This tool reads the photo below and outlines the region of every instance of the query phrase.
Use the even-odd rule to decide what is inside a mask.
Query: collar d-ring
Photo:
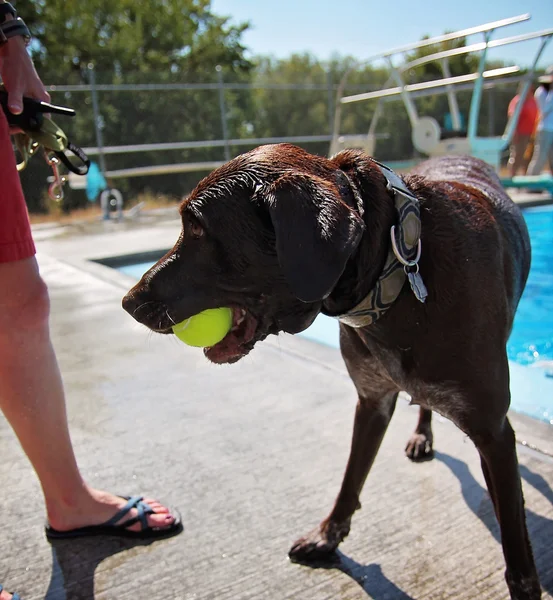
[[[404,258],[401,254],[397,246],[395,234],[395,224],[391,228],[390,233],[392,249],[396,258],[400,263],[406,267],[411,267],[418,266],[418,262],[420,258],[421,254],[421,241],[419,237],[417,244],[417,253],[414,259],[410,261]]]

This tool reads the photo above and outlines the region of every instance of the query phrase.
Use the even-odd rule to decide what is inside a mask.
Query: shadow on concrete
[[[414,600],[414,598],[406,593],[384,575],[379,564],[362,565],[345,555],[339,549],[325,560],[309,562],[298,562],[297,564],[315,569],[333,569],[338,570],[352,578],[367,594],[371,598],[375,600]]]
[[[435,451],[435,458],[446,465],[460,482],[462,495],[469,509],[478,517],[491,533],[498,543],[501,543],[499,527],[488,491],[477,482],[464,462],[442,452]],[[532,543],[536,564],[542,588],[553,595],[553,560],[551,545],[553,538],[553,520],[541,516],[526,508],[527,525]],[[553,491],[547,481],[539,474],[534,472],[524,465],[520,465],[520,473],[523,478],[553,504]]]
[[[105,559],[139,546],[148,546],[158,540],[144,540],[111,536],[94,536],[90,537],[51,541],[52,553],[52,570],[50,582],[44,600],[93,600],[95,596],[94,587],[94,577],[97,566]],[[125,561],[125,556],[121,555],[121,560]]]
[[[520,473],[524,480],[545,496],[553,506],[553,490],[548,483],[541,474],[532,472],[527,466],[521,464],[519,467]]]

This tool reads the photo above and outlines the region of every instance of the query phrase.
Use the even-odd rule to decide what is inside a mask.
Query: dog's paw
[[[320,525],[305,536],[297,540],[293,545],[289,552],[289,558],[296,562],[310,562],[318,560],[327,559],[331,556],[341,542],[349,534],[350,526],[349,518],[346,522],[339,524],[332,521],[323,521]]]
[[[414,433],[406,445],[405,452],[407,457],[414,461],[423,461],[432,459],[434,455],[432,444],[433,443],[432,436],[422,433]]]

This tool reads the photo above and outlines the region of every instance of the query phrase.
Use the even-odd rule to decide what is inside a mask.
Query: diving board
[[[510,178],[500,178],[502,185],[506,188],[510,188],[532,190],[542,190],[547,192],[553,196],[553,175],[549,174],[542,174],[533,176],[529,175],[517,176]]]
[[[487,69],[487,52],[491,48],[537,40],[539,45],[531,65],[524,77],[525,84],[521,94],[522,98],[527,94],[538,63],[545,48],[553,36],[553,28],[497,39],[491,39],[496,30],[529,20],[529,13],[432,38],[381,53],[353,66],[342,78],[337,91],[333,134],[330,146],[330,156],[345,148],[360,148],[374,156],[376,140],[376,128],[382,113],[383,101],[393,99],[402,100],[410,122],[413,145],[419,152],[428,156],[438,156],[446,154],[469,154],[482,159],[499,169],[502,156],[512,139],[524,102],[519,102],[502,135],[493,137],[478,136],[477,132],[483,88],[491,82],[519,72],[520,68],[515,66]],[[391,73],[382,89],[351,95],[344,94],[349,76],[354,70],[378,60],[384,60]],[[436,93],[446,94],[453,127],[453,132],[444,132],[435,118],[431,116],[420,116],[414,101],[414,94],[425,90],[432,90]],[[377,105],[366,133],[350,135],[341,133],[342,107],[349,104],[377,99]],[[435,52],[417,59],[397,64],[406,52],[466,37],[474,34],[483,34],[483,41],[461,47]],[[470,53],[479,53],[479,66],[474,73],[458,76],[451,76],[449,58]],[[406,83],[407,72],[412,69],[435,61],[443,75],[432,80],[419,83]],[[456,87],[469,83],[474,83],[466,131],[461,129],[462,122],[456,95]]]

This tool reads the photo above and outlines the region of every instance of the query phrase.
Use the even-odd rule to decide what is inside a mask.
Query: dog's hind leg
[[[524,502],[516,452],[515,434],[506,416],[501,428],[492,434],[474,439],[480,454],[482,468],[500,527],[503,551],[507,567],[505,575],[512,600],[538,600],[542,595],[526,525]]]
[[[434,455],[433,450],[433,436],[431,424],[432,414],[432,410],[422,407],[420,407],[418,424],[413,434],[406,445],[405,452],[407,457],[415,461],[422,461],[431,459]]]
[[[507,415],[510,400],[509,383],[509,368],[506,353],[489,370],[490,378],[485,382],[479,381],[478,387],[465,390],[467,401],[465,410],[458,412],[452,420],[470,437],[479,451],[482,469],[500,528],[502,545],[506,566],[505,576],[512,600],[540,600],[541,590],[527,529],[523,494],[516,450],[516,438]],[[473,407],[486,407],[485,413],[482,409],[476,411]]]
[[[351,450],[342,485],[333,509],[317,528],[295,542],[288,554],[292,560],[306,561],[319,559],[334,551],[340,543],[349,533],[352,514],[360,507],[359,497],[365,481],[381,443],[395,408],[398,393],[393,390],[380,399],[360,397],[356,408]]]

